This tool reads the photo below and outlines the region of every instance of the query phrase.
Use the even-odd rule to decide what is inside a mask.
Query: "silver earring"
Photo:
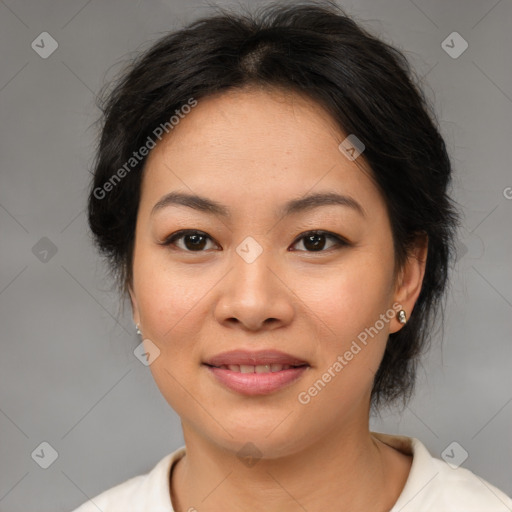
[[[404,310],[400,310],[397,314],[397,318],[400,324],[406,324],[407,320],[407,316],[405,311]]]
[[[136,324],[136,331],[139,336],[142,334],[140,330],[140,325],[138,324]]]

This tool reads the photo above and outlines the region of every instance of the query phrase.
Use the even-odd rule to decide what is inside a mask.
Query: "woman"
[[[289,6],[273,5],[253,17],[225,13],[201,20],[160,40],[131,66],[108,97],[89,202],[89,222],[98,247],[108,257],[123,292],[130,297],[134,321],[142,342],[138,355],[148,365],[163,396],[181,417],[185,446],[163,458],[148,474],[136,476],[83,504],[77,511],[264,511],[321,510],[424,511],[512,510],[512,499],[469,471],[432,457],[418,439],[373,433],[369,429],[369,410],[409,398],[412,392],[417,358],[425,346],[446,285],[457,215],[447,192],[451,177],[450,161],[429,106],[402,54],[363,30],[332,3]]]

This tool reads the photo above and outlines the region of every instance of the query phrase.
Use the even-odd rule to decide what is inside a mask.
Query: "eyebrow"
[[[334,205],[349,207],[361,215],[365,217],[365,212],[362,206],[352,197],[332,192],[312,194],[288,201],[277,211],[277,215],[284,217],[294,214],[312,210],[321,206]],[[180,192],[171,192],[162,197],[152,208],[151,215],[169,206],[185,206],[194,209],[198,211],[228,219],[232,217],[229,208],[216,201],[198,195]]]

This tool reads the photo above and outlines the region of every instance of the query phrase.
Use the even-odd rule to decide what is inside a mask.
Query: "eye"
[[[326,247],[328,249],[350,245],[348,242],[339,236],[329,232],[320,230],[315,230],[302,234],[301,237],[296,240],[293,245],[297,245],[301,241],[307,252],[325,252],[324,250],[326,246],[326,240],[330,240],[335,243],[330,247]]]
[[[173,245],[188,252],[203,252],[208,242],[213,240],[206,233],[196,230],[179,230],[168,237],[159,245],[169,246]],[[181,247],[176,243],[178,241],[184,241]]]
[[[172,245],[187,252],[202,252],[213,247],[207,247],[208,242],[213,242],[212,238],[204,232],[197,230],[181,230],[172,234],[159,244],[166,246]],[[348,242],[339,236],[329,232],[321,230],[315,230],[304,233],[294,242],[293,247],[301,241],[307,253],[308,252],[324,252],[329,249],[350,245]],[[327,239],[331,241],[331,247],[326,243]]]

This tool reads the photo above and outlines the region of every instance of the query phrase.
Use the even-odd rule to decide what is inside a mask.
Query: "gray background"
[[[159,459],[182,444],[179,419],[161,396],[148,369],[132,353],[138,343],[128,307],[123,314],[90,241],[84,211],[95,138],[93,123],[99,115],[93,99],[102,84],[116,73],[124,61],[165,33],[210,11],[204,1],[32,1],[0,0],[0,33],[2,52],[0,83],[1,135],[0,225],[1,229],[0,318],[2,341],[0,363],[0,512],[68,511],[107,488],[152,468]],[[512,204],[510,151],[512,100],[512,1],[459,1],[361,0],[341,4],[364,25],[405,51],[420,75],[426,76],[429,97],[433,98],[456,171],[454,194],[464,212],[459,258],[448,297],[443,350],[437,341],[420,371],[417,395],[400,417],[391,411],[372,421],[373,430],[409,435],[420,438],[437,458],[455,440],[470,454],[463,465],[512,495],[512,413],[511,358],[512,274],[510,265]],[[452,59],[440,44],[455,30],[470,44],[464,54]],[[42,31],[48,31],[60,46],[45,60],[30,45]],[[48,469],[42,469],[31,455],[44,440],[58,452],[58,457]]]

